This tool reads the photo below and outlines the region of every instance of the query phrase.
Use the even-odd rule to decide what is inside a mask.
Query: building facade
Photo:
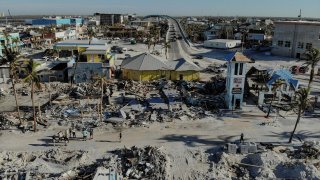
[[[99,63],[91,62],[93,63],[83,62],[79,62],[76,69],[75,70],[75,66],[69,69],[68,72],[68,80],[70,81],[74,80],[74,83],[79,83],[92,82],[96,76],[104,76],[108,79],[112,78],[111,77],[111,70],[108,64],[103,63]]]
[[[226,95],[226,99],[225,97],[227,107],[229,110],[240,109],[242,108],[244,93],[245,79],[246,75],[247,67],[246,63],[250,62],[252,60],[249,59],[241,53],[237,52],[233,52],[226,57],[226,61],[228,62],[227,74],[226,87],[227,90]]]
[[[257,42],[261,42],[265,40],[266,40],[266,38],[265,31],[263,30],[258,30],[250,29],[248,33],[248,40]]]
[[[301,58],[304,53],[309,49],[314,48],[320,48],[320,22],[302,21],[279,21],[275,23],[275,30],[273,38],[272,49],[272,54],[281,56],[285,56],[295,58]]]
[[[20,38],[19,33],[9,33],[8,37],[4,37],[6,36],[2,33],[0,33],[0,56],[3,56],[4,54],[4,48],[5,50],[4,46],[7,46],[8,48],[12,48],[16,50],[17,52],[17,48],[18,48],[24,44],[21,41],[20,43]],[[14,42],[14,39],[19,39],[19,42]]]
[[[121,65],[122,75],[122,79],[128,79],[138,81],[149,81],[161,79],[163,78],[169,80],[181,80],[192,81],[199,80],[200,76],[199,75],[200,68],[194,64],[183,59],[180,60],[170,61],[165,60],[147,53],[143,53],[139,55],[123,61]]]
[[[61,18],[63,19],[55,18],[44,18],[40,19],[34,19],[30,20],[30,19],[25,21],[26,24],[30,24],[34,26],[47,26],[54,25],[58,26],[65,25],[81,25],[83,22],[82,18]]]
[[[101,25],[107,25],[112,26],[116,24],[122,24],[124,20],[124,16],[121,14],[107,14],[99,13],[95,13],[94,15],[96,19],[99,23]]]

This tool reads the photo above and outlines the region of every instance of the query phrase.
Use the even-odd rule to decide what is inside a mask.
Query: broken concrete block
[[[154,113],[152,115],[151,113],[150,120],[153,121],[157,121],[157,115],[158,114]]]
[[[249,142],[249,150],[248,148],[249,153],[256,153],[257,151],[257,147],[256,143],[252,142]]]
[[[232,154],[236,154],[237,152],[237,145],[235,144],[228,143],[227,145],[227,149],[228,153]]]
[[[247,154],[249,151],[249,147],[248,143],[243,143],[239,145],[241,155],[242,154]]]

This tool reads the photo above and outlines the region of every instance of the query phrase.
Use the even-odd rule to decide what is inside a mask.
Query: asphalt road
[[[169,60],[176,60],[182,58],[183,58],[182,54],[180,47],[179,49],[178,41],[181,41],[179,40],[174,41],[176,42],[171,42],[171,39],[175,37],[176,36],[181,36],[181,32],[179,30],[178,26],[173,20],[169,19],[169,31],[168,35],[167,40],[170,41],[171,48],[168,49]],[[169,32],[173,30],[175,31],[174,34],[171,32]],[[172,27],[174,28],[171,28]]]

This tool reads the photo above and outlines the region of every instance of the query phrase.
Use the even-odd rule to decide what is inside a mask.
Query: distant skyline
[[[299,10],[302,9],[302,16],[305,17],[320,18],[320,0],[237,0],[0,0],[0,13],[8,14],[8,9],[10,9],[12,15],[78,15],[92,15],[96,12],[109,13],[135,13],[138,15],[163,14],[174,16],[260,16],[283,17],[297,17],[299,14]]]

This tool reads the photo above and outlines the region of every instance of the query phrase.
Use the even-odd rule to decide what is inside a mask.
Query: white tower
[[[226,60],[228,63],[227,75],[226,84],[227,93],[225,98],[227,107],[229,110],[237,109],[241,109],[242,107],[244,93],[244,89],[246,73],[247,63],[251,62],[251,60],[241,53],[239,52],[233,52],[226,57]]]

